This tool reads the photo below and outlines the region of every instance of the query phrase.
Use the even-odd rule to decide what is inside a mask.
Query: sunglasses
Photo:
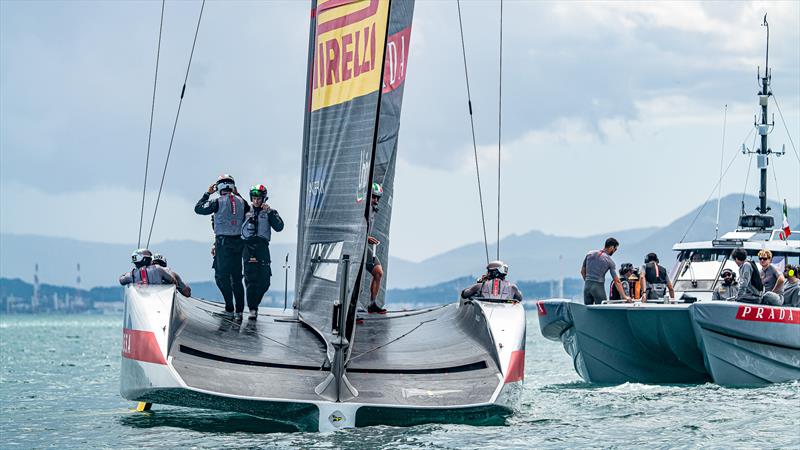
[[[760,257],[757,259],[764,261],[769,260],[769,258],[765,257]]]
[[[729,273],[725,273],[721,275],[723,279],[724,278],[731,278],[732,276],[733,275]]]

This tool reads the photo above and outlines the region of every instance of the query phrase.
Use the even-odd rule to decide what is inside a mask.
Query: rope
[[[151,108],[148,136],[146,158],[146,163],[144,177],[138,236],[137,243],[137,248],[141,247],[142,228],[146,194],[146,190],[149,167],[149,161],[153,124],[154,111],[160,56],[160,50],[162,38],[163,23],[165,4],[165,0],[162,0],[160,24],[159,30],[156,61]]]
[[[203,0],[198,18],[192,46],[182,89],[178,106],[174,122],[167,154],[161,179],[159,189],[151,223],[146,246],[149,247],[150,242],[156,218],[164,183],[175,135],[176,130],[186,89],[186,85],[196,45],[197,38],[205,4],[205,0]]]
[[[778,103],[777,99],[773,93],[772,95],[775,100],[775,103],[782,121],[784,125],[787,135],[794,153],[799,164],[800,162],[800,157],[791,136],[790,132],[786,123],[783,115]]]
[[[475,131],[472,107],[467,65],[467,61],[464,41],[463,28],[460,4],[460,0],[457,0],[458,16],[462,50],[464,65],[464,69],[468,99],[468,103],[473,145],[474,154],[476,169],[476,174],[480,206],[484,242],[487,265],[489,261],[488,241],[486,229],[486,225],[479,168]]]
[[[498,160],[497,191],[497,241],[496,248],[498,261],[500,258],[500,219],[501,197],[501,160],[502,126],[502,72],[503,40],[503,1],[500,0],[500,43],[499,58],[498,109]]]
[[[684,240],[704,209],[708,204],[715,190],[729,170],[732,165],[736,160],[741,153],[737,152],[724,171],[720,177],[717,183],[711,190],[707,198],[703,204],[694,217],[690,224],[681,238],[679,242],[683,242]],[[754,129],[751,129],[747,136],[743,139],[743,143],[747,140],[752,133]],[[752,154],[751,157],[752,160]],[[748,174],[749,177],[749,171]]]

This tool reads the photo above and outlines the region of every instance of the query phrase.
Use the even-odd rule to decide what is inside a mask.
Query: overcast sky
[[[717,180],[722,149],[724,104],[728,105],[724,161],[734,161],[723,183],[723,194],[745,189],[749,159],[737,154],[757,112],[757,66],[764,66],[765,31],[760,25],[764,12],[769,12],[773,88],[796,146],[800,136],[800,2],[633,3],[504,2],[502,235],[538,230],[554,234],[578,236],[668,223],[707,199]],[[66,236],[95,242],[136,242],[161,3],[156,1],[4,1],[0,2],[0,225],[2,232]],[[219,173],[233,173],[240,186],[262,183],[270,188],[270,202],[290,224],[275,240],[294,243],[298,199],[309,2],[208,2],[204,13],[153,239],[211,240],[209,220],[192,212],[193,204]],[[392,233],[392,254],[416,261],[482,238],[455,1],[416,1],[401,127]],[[495,230],[499,23],[499,2],[464,1],[462,6],[477,136],[490,234]],[[163,165],[199,9],[200,1],[166,2],[152,149],[148,218]],[[777,126],[770,138],[773,150],[786,143],[787,156],[773,161],[779,193],[770,175],[769,195],[800,206],[800,166],[773,103]],[[757,194],[757,175],[752,171],[746,191]]]

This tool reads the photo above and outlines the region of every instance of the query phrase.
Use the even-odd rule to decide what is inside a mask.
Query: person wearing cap
[[[250,206],[239,194],[232,176],[224,173],[215,183],[211,184],[194,208],[195,213],[202,215],[213,215],[212,224],[215,235],[215,254],[213,264],[215,271],[215,281],[225,301],[225,310],[227,314],[235,314],[236,319],[241,319],[245,301],[245,294],[242,282],[242,256],[244,245],[241,235],[245,214],[250,211]],[[213,192],[218,192],[220,197],[209,199]]]
[[[166,258],[160,254],[155,254],[153,257],[152,265],[162,267],[168,271],[172,276],[175,281],[178,291],[183,295],[187,297],[191,297],[191,289],[188,285],[184,283],[181,277],[168,266]]]
[[[377,298],[379,293],[383,275],[383,268],[377,254],[377,246],[380,245],[380,241],[372,235],[374,226],[375,217],[379,210],[378,206],[383,193],[382,185],[378,183],[373,183],[370,197],[371,207],[371,213],[369,217],[368,228],[368,244],[365,265],[366,270],[371,274],[372,278],[370,285],[370,303],[367,309],[368,313],[386,314],[386,309],[377,304]]]
[[[644,265],[640,271],[645,274],[642,279],[642,290],[645,294],[647,299],[658,299],[665,298],[667,292],[669,292],[669,298],[674,300],[675,296],[674,289],[667,272],[667,269],[659,264],[659,260],[656,253],[649,253],[645,259]]]
[[[620,292],[624,292],[621,282],[616,272],[616,266],[611,256],[616,252],[619,246],[619,242],[614,238],[610,236],[605,242],[604,248],[598,251],[591,251],[585,257],[582,264],[580,272],[585,283],[584,288],[584,304],[589,305],[596,304],[600,304],[607,299],[604,284],[606,272],[610,272],[613,279],[613,283]],[[627,301],[631,301],[631,297],[626,294],[621,297]]]
[[[156,265],[152,265],[153,259],[153,255],[151,251],[147,249],[137,249],[131,256],[131,260],[135,268],[121,275],[119,279],[120,284],[124,286],[131,284],[145,285],[176,284],[176,280],[170,272],[161,267]]]
[[[249,310],[249,320],[256,320],[260,302],[269,288],[271,275],[269,246],[272,231],[281,232],[284,227],[284,223],[277,210],[271,208],[266,202],[268,198],[267,188],[260,184],[250,188],[250,200],[253,208],[246,214],[241,234],[245,244],[242,257],[243,261],[247,303]]]
[[[725,268],[720,275],[720,281],[712,296],[712,300],[721,300],[728,301],[733,300],[738,296],[739,287],[736,278],[736,274],[731,268]]]
[[[798,266],[787,264],[784,269],[784,276],[786,280],[784,284],[784,306],[789,306],[796,307],[800,306],[800,279],[798,279]]]
[[[523,297],[522,293],[516,285],[506,280],[508,272],[508,265],[501,260],[491,261],[487,266],[487,272],[474,284],[461,292],[461,296],[464,300],[476,297],[483,299],[515,301],[522,301]]]

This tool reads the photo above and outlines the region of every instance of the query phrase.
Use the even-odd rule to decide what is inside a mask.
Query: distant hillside
[[[501,241],[502,255],[511,268],[511,278],[518,280],[550,280],[577,276],[580,263],[587,251],[600,248],[607,236],[615,236],[623,244],[614,258],[618,265],[624,262],[640,263],[646,253],[657,252],[667,267],[674,257],[671,251],[672,245],[680,240],[699,211],[696,222],[686,236],[687,241],[713,239],[717,200],[713,200],[664,226],[625,230],[580,238],[550,235],[537,231],[507,237]],[[0,234],[0,276],[32,281],[34,265],[39,264],[41,281],[55,285],[76,286],[76,263],[81,262],[82,287],[112,286],[121,272],[129,269],[129,258],[134,246],[85,242],[70,239],[23,235]],[[483,271],[485,258],[482,243],[472,243],[432,257],[417,263],[390,257],[387,274],[388,289],[403,289],[436,285],[444,280],[454,280],[467,275],[474,277]],[[154,250],[165,254],[170,264],[188,282],[213,279],[209,242],[169,241],[153,246]],[[282,289],[284,282],[283,257],[290,252],[289,290],[294,290],[295,244],[273,244],[271,248],[273,263],[273,287]],[[729,195],[722,199],[720,233],[735,229],[741,205],[741,195]],[[791,226],[800,229],[800,208],[789,208]],[[777,225],[781,221],[779,204],[770,202]],[[750,212],[756,204],[757,197],[745,196],[745,203]],[[534,216],[530,227],[536,227]]]

